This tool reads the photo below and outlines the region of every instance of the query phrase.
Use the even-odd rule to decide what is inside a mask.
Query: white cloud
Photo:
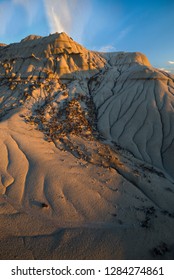
[[[44,0],[45,7],[48,20],[50,28],[50,30],[52,33],[57,32],[61,32],[63,31],[69,33],[71,19],[71,15],[70,10],[67,3],[67,0],[60,1],[58,0],[57,1],[53,0]]]
[[[57,32],[68,31],[65,29],[67,29],[61,22],[55,11],[54,7],[51,7],[51,8],[49,12],[49,16],[51,16],[50,26],[51,28],[51,32],[54,32],[59,31]]]
[[[174,61],[168,61],[169,64],[174,64]]]
[[[73,37],[80,42],[82,38],[84,30],[85,25],[89,17],[90,9],[90,5],[91,1],[89,0],[44,0],[44,4],[47,17],[51,33],[64,31]]]
[[[99,50],[99,52],[115,52],[116,50],[116,49],[114,46],[110,45],[104,45],[106,46],[102,46]]]
[[[58,0],[57,1],[53,0],[44,0],[45,7],[48,20],[50,28],[50,30],[52,33],[56,32],[60,32],[64,31],[68,33],[69,33],[71,18],[71,14],[69,8],[67,4],[67,0],[60,1]]]
[[[171,73],[171,71],[164,68],[159,68],[159,70],[164,71],[167,73]]]

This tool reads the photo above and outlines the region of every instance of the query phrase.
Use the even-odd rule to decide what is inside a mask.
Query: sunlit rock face
[[[86,70],[90,70],[103,67],[104,63],[103,59],[95,54],[90,52],[67,36],[66,33],[56,33],[47,37],[42,37],[34,35],[30,35],[24,39],[19,43],[12,44],[6,47],[4,51],[0,55],[1,61],[8,61],[13,69],[6,68],[6,74],[14,73],[18,74],[22,77],[26,78],[30,75],[45,78],[48,73],[55,73],[61,76],[64,74],[68,74],[77,71]],[[2,66],[0,72],[3,74],[3,70]]]

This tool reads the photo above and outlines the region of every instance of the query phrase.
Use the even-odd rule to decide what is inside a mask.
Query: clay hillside
[[[77,43],[65,33],[56,33],[46,37],[31,35],[25,38],[21,42],[8,45],[0,44],[0,245],[0,259],[173,259],[174,255],[174,121],[174,76],[158,69],[153,68],[145,55],[138,52],[132,53],[119,52],[105,53],[90,51]]]

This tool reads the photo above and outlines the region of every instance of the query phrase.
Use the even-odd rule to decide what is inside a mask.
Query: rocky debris
[[[38,127],[45,135],[47,139],[51,139],[52,141],[73,135],[84,137],[88,139],[93,139],[94,135],[98,133],[96,127],[95,118],[90,114],[90,110],[88,110],[88,107],[93,105],[92,101],[89,100],[89,97],[81,96],[79,95],[76,99],[62,98],[61,102],[56,100],[61,96],[66,97],[66,92],[63,93],[59,92],[54,98],[53,100],[50,100],[50,97],[47,98],[45,104],[35,109],[32,115],[25,117],[25,120],[30,123],[35,123]]]
[[[145,228],[149,229],[147,228],[151,228],[152,224],[151,225],[151,221],[155,214],[155,209],[152,205],[152,207],[140,209],[145,213],[145,219],[140,223],[141,227]]]
[[[164,257],[166,253],[170,252],[169,246],[164,242],[162,241],[159,245],[152,249],[152,254],[155,258],[161,256],[159,257]]]

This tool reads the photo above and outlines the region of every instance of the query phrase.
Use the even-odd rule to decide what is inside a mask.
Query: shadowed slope
[[[151,67],[144,57],[140,58],[134,60],[135,54],[123,54],[120,59],[120,54],[116,54],[108,55],[108,59],[109,64],[108,68],[91,82],[90,89],[98,114],[98,127],[101,133],[107,138],[120,145],[133,153],[136,157],[157,167],[166,170],[172,177],[174,173],[173,157],[174,149],[174,129],[172,125],[174,118],[173,109],[174,99],[174,77]]]

